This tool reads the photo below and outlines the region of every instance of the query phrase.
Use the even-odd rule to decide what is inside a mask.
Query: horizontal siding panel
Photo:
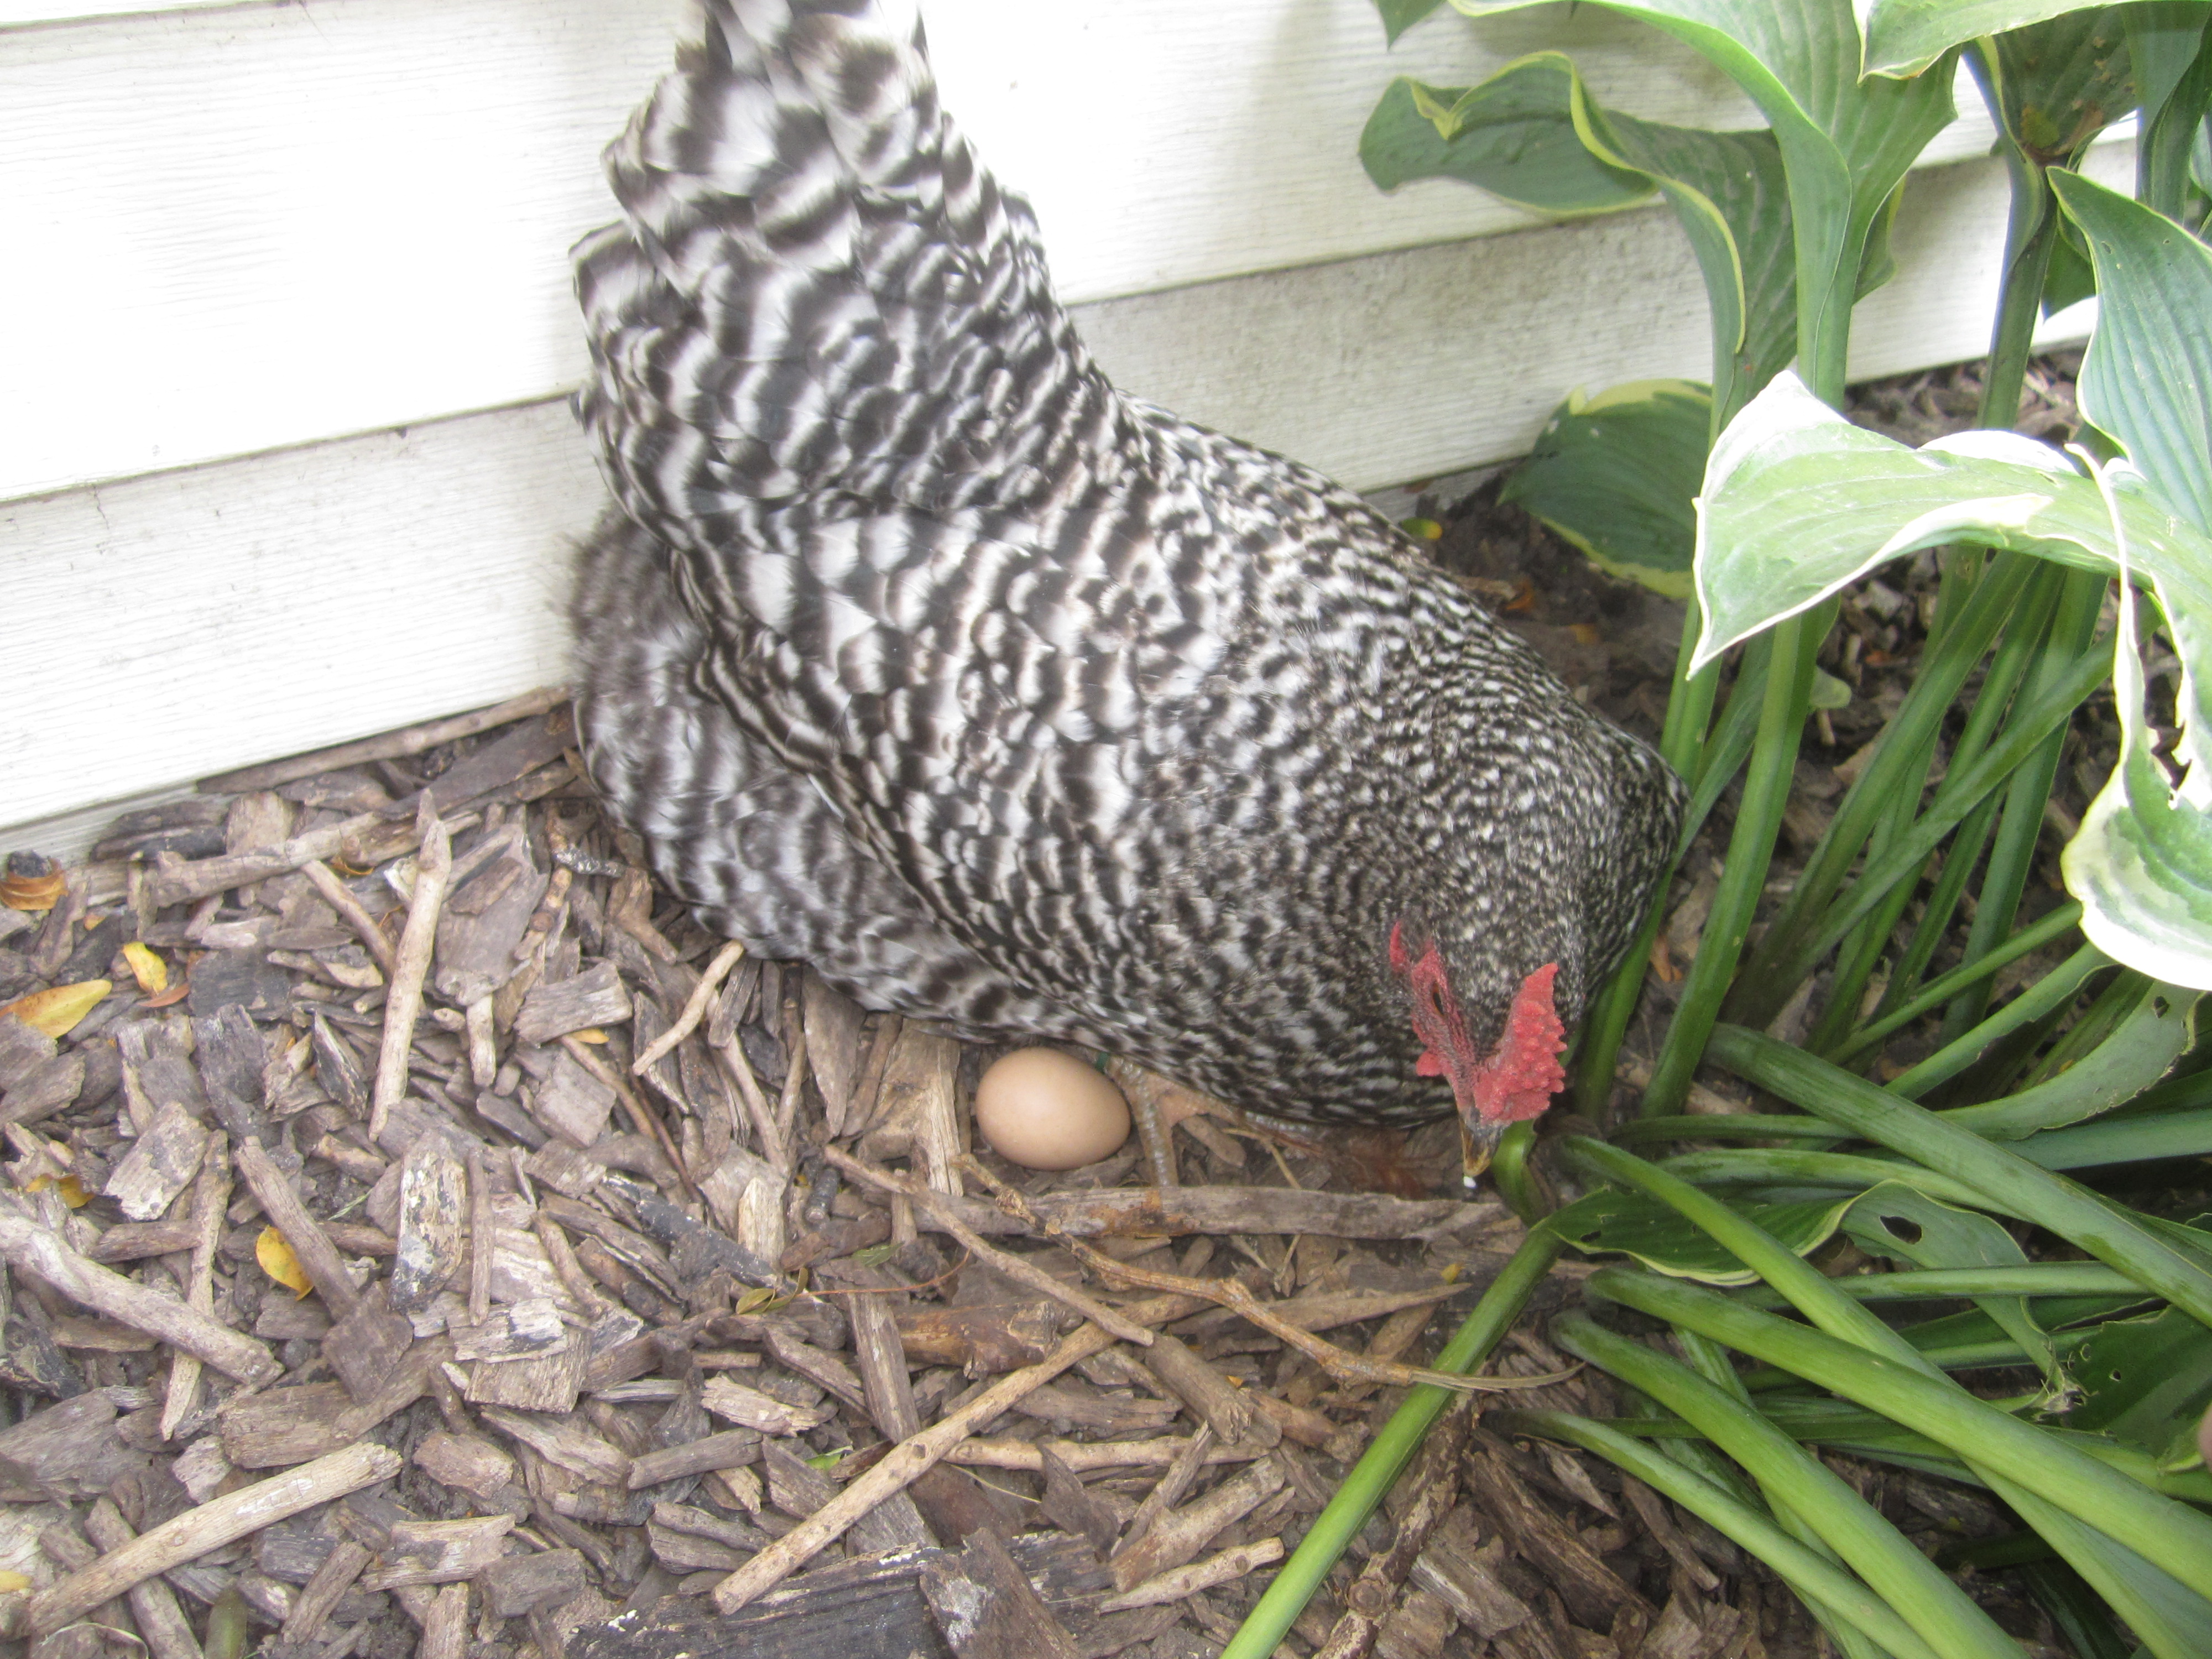
[[[41,716],[0,726],[0,826],[187,782],[195,776],[493,702],[566,673],[561,616],[571,544],[595,516],[601,488],[562,404],[547,403],[0,507],[0,579],[9,596],[12,682],[46,689]],[[1077,316],[1103,363],[1129,389],[1372,489],[1523,453],[1547,414],[1571,386],[1706,371],[1702,295],[1680,234],[1662,212],[1645,212],[1088,305]],[[1901,276],[1860,307],[1854,371],[1870,376],[1977,355],[1984,348],[2005,194],[2002,167],[1986,161],[1929,172],[1914,184],[1896,229]],[[2103,153],[2098,168],[2122,173],[2125,155]]]
[[[584,366],[565,249],[611,211],[596,157],[668,62],[689,9],[683,0],[348,0],[342,5],[190,8],[0,32],[0,190],[21,256],[0,264],[0,313],[49,323],[17,332],[0,422],[0,500],[540,398],[574,385]],[[1121,0],[1109,7],[931,0],[924,5],[947,102],[1003,179],[1034,198],[1062,292],[1075,301],[1127,295],[1525,228],[1529,218],[1473,190],[1431,180],[1383,197],[1358,167],[1357,134],[1391,75],[1467,82],[1540,46],[1571,49],[1603,98],[1655,118],[1734,125],[1756,118],[1729,84],[1680,43],[1592,6],[1470,21],[1446,12],[1386,50],[1370,0]],[[1978,113],[1940,139],[1931,161],[1979,152],[1989,134]]]

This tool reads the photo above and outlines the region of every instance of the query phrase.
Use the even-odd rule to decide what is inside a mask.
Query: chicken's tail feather
[[[687,48],[605,157],[625,220],[584,240],[574,256],[595,368],[579,404],[624,509],[674,547],[696,551],[769,538],[761,514],[830,495],[921,507],[1014,506],[1089,453],[1114,401],[1054,299],[1027,204],[1001,191],[941,110],[912,0],[708,0],[704,37]]]

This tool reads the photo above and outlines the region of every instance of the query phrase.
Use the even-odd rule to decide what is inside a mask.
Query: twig
[[[738,1040],[734,1036],[729,1043],[714,1050],[734,1081],[758,1139],[760,1157],[780,1170],[785,1167],[781,1139],[777,1133],[774,1111],[767,1100]]]
[[[1213,1556],[1159,1575],[1099,1602],[1095,1610],[1101,1614],[1170,1603],[1235,1579],[1283,1558],[1285,1551],[1280,1537],[1272,1537],[1220,1552]]]
[[[799,1098],[806,1074],[809,1058],[804,1024],[795,1017],[789,1021],[790,1037],[787,1047],[787,1075],[775,1115],[779,1142],[784,1152],[784,1162],[778,1168],[787,1177],[795,1161],[795,1125]],[[795,1004],[787,1003],[787,1009],[795,1014]]]
[[[153,1659],[203,1659],[202,1649],[168,1584],[158,1578],[149,1578],[132,1587],[128,1593],[131,1612]],[[85,1521],[85,1532],[102,1551],[115,1551],[133,1540],[137,1534],[111,1498],[102,1497],[93,1506]]]
[[[1145,1498],[1133,1516],[1116,1553],[1127,1553],[1141,1541],[1161,1516],[1174,1508],[1201,1467],[1213,1460],[1211,1455],[1216,1437],[1211,1426],[1202,1423]]]
[[[1227,1309],[1286,1344],[1308,1355],[1340,1381],[1376,1382],[1401,1387],[1425,1383],[1464,1392],[1505,1392],[1548,1386],[1574,1375],[1580,1368],[1540,1377],[1476,1377],[1370,1360],[1343,1349],[1273,1313],[1247,1286],[1233,1278],[1200,1279],[1139,1267],[1109,1257],[1038,1215],[1023,1195],[997,1178],[972,1158],[963,1158],[960,1164],[993,1190],[1001,1205],[1041,1234],[1062,1245],[1095,1273],[1140,1289],[1202,1297]]]
[[[488,1171],[481,1147],[471,1150],[467,1162],[471,1230],[471,1252],[469,1298],[471,1322],[477,1327],[484,1324],[489,1317],[495,1248],[495,1227]]]
[[[1072,1470],[1081,1474],[1108,1468],[1175,1468],[1188,1460],[1194,1476],[1199,1466],[1252,1462],[1268,1454],[1269,1448],[1249,1443],[1224,1447],[1216,1443],[1210,1428],[1202,1425],[1192,1437],[1092,1443],[1054,1439],[1032,1442],[1010,1438],[974,1438],[952,1449],[945,1460],[957,1465],[1036,1472],[1042,1467],[1039,1446],[1048,1447]]]
[[[562,1037],[562,1045],[590,1074],[613,1090],[622,1101],[635,1127],[661,1148],[671,1167],[688,1194],[695,1199],[699,1196],[669,1133],[625,1079],[571,1035]]]
[[[13,1196],[0,1194],[0,1254],[13,1266],[33,1273],[82,1305],[193,1354],[242,1382],[266,1383],[283,1375],[283,1370],[264,1345],[219,1322],[212,1316],[85,1259],[40,1223]]]
[[[326,1618],[373,1559],[371,1552],[352,1539],[341,1537],[298,1593],[279,1632],[284,1643],[310,1642],[319,1634]]]
[[[630,1065],[631,1075],[642,1076],[654,1063],[674,1048],[700,1024],[717,988],[745,952],[742,941],[732,940],[726,944],[711,960],[673,1024],[650,1043]]]
[[[1027,1261],[990,1246],[945,1210],[937,1192],[911,1177],[870,1165],[832,1146],[823,1147],[824,1157],[842,1172],[884,1190],[902,1195],[929,1214],[975,1257],[998,1273],[1072,1309],[1121,1340],[1150,1347],[1155,1334],[1050,1275]]]
[[[226,1210],[233,1187],[227,1136],[218,1130],[210,1136],[195,1182],[192,1220],[195,1236],[191,1249],[187,1305],[202,1314],[213,1315],[212,1267],[223,1231]],[[159,1426],[160,1437],[171,1439],[196,1401],[203,1362],[196,1356],[181,1351],[173,1355]]]
[[[271,1523],[397,1475],[404,1462],[398,1453],[370,1442],[356,1444],[188,1510],[42,1590],[27,1604],[27,1620],[34,1633],[48,1634],[148,1578],[248,1535]]]
[[[799,1568],[858,1520],[933,1467],[978,1424],[988,1421],[1080,1360],[1103,1351],[1118,1339],[1097,1325],[1087,1323],[1070,1334],[1042,1361],[1003,1377],[980,1395],[931,1427],[902,1442],[819,1510],[734,1571],[714,1589],[715,1604],[725,1615],[738,1611]],[[1193,1306],[1189,1297],[1158,1297],[1126,1310],[1128,1316],[1152,1324],[1181,1316]]]
[[[376,921],[323,860],[309,859],[299,869],[333,910],[357,934],[389,981],[395,970],[396,957],[391,944]]]
[[[241,793],[270,789],[339,768],[403,757],[532,715],[547,713],[568,699],[565,687],[542,687],[494,706],[272,763],[248,767],[200,780],[197,787],[201,793]]]
[[[241,1139],[235,1152],[236,1167],[269,1218],[284,1237],[335,1321],[352,1312],[361,1298],[338,1252],[315,1217],[305,1207],[289,1178],[262,1146],[250,1139]]]
[[[429,793],[423,796],[421,842],[413,893],[387,987],[379,1066],[373,1089],[368,1134],[372,1142],[380,1137],[390,1108],[405,1094],[408,1079],[408,1057],[422,1001],[422,986],[434,949],[437,921],[452,865],[450,835],[445,824],[436,818]]]

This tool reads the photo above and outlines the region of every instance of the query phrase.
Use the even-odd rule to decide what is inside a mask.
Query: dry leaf
[[[274,1226],[267,1226],[258,1237],[255,1249],[256,1259],[265,1273],[274,1281],[295,1291],[296,1298],[304,1299],[314,1287],[290,1246],[279,1230]]]
[[[54,1188],[66,1206],[73,1210],[83,1207],[89,1200],[89,1195],[86,1193],[77,1177],[74,1174],[63,1176]],[[35,1194],[54,1182],[52,1176],[42,1175],[32,1180],[24,1190]]]
[[[167,965],[157,953],[143,943],[134,940],[123,945],[122,952],[141,991],[149,996],[158,995],[167,988],[168,980]]]
[[[603,1045],[609,1041],[605,1030],[597,1027],[587,1027],[568,1034],[573,1040],[588,1044]]]
[[[59,866],[34,854],[10,854],[0,876],[0,902],[21,911],[46,911],[62,898],[66,890],[65,878]]]
[[[70,1032],[112,989],[112,981],[101,978],[31,994],[0,1006],[0,1014],[12,1014],[33,1029],[57,1040]]]
[[[29,1589],[33,1587],[33,1581],[22,1573],[11,1570],[0,1570],[0,1595]]]

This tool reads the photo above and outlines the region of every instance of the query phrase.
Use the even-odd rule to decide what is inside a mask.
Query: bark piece
[[[1065,1627],[1049,1610],[995,1534],[987,1529],[972,1535],[960,1557],[945,1557],[923,1568],[920,1587],[957,1659],[1079,1659],[1079,1651]]]
[[[334,1326],[322,1344],[323,1357],[359,1403],[374,1397],[396,1372],[415,1340],[410,1321],[388,1307],[385,1285],[374,1285]]]
[[[73,1051],[57,1054],[32,1067],[0,1097],[0,1123],[34,1123],[74,1103],[83,1091],[87,1073],[87,1060],[82,1053]],[[21,1027],[21,1023],[10,1014],[6,1023]]]
[[[1538,1568],[1564,1599],[1573,1619],[1586,1628],[1607,1628],[1621,1607],[1636,1606],[1650,1613],[1649,1604],[1605,1564],[1559,1516],[1527,1490],[1505,1449],[1486,1435],[1477,1435],[1465,1454],[1466,1491],[1496,1519],[1499,1534],[1511,1540],[1512,1549]]]
[[[521,1617],[537,1610],[566,1604],[588,1586],[584,1557],[573,1548],[502,1558],[487,1566],[477,1581],[489,1611],[495,1618]]]
[[[441,1430],[425,1436],[414,1449],[411,1460],[439,1483],[465,1491],[479,1498],[489,1499],[515,1482],[516,1463],[509,1455],[481,1436],[454,1433]]]
[[[589,1362],[586,1346],[572,1337],[565,1347],[540,1358],[515,1360],[477,1360],[471,1367],[466,1396],[471,1403],[546,1413],[565,1413],[574,1410]]]
[[[1473,1522],[1462,1511],[1447,1517],[1412,1565],[1411,1576],[1420,1587],[1443,1600],[1463,1626],[1485,1641],[1528,1621],[1534,1611],[1508,1588],[1500,1571],[1505,1566],[1506,1547],[1502,1538],[1478,1545]]]
[[[1112,1510],[1088,1490],[1050,1446],[1039,1444],[1039,1468],[1043,1478],[1042,1511],[1046,1518],[1064,1530],[1086,1538],[1103,1559],[1111,1553],[1120,1531],[1120,1524]]]
[[[423,1310],[459,1270],[462,1261],[467,1196],[465,1166],[442,1143],[426,1139],[410,1146],[403,1160],[396,1252],[386,1291],[388,1305],[396,1312],[406,1316]]]
[[[1160,1385],[1182,1402],[1194,1415],[1210,1425],[1221,1442],[1236,1444],[1252,1438],[1268,1444],[1280,1440],[1282,1431],[1271,1419],[1257,1413],[1249,1394],[1236,1387],[1218,1369],[1175,1336],[1161,1333],[1145,1356],[1144,1364]]]
[[[446,1583],[471,1577],[501,1557],[503,1540],[516,1522],[510,1514],[439,1522],[406,1520],[392,1526],[391,1539],[361,1579],[363,1588],[373,1590],[406,1585]]]
[[[1038,1362],[1054,1343],[1063,1314],[1056,1304],[1041,1301],[971,1306],[936,1306],[903,1310],[895,1316],[896,1329],[909,1361],[918,1366],[945,1364],[958,1366],[970,1377],[1016,1370]]]
[[[398,1455],[380,1445],[358,1445],[212,1500],[161,1524],[34,1595],[27,1612],[33,1632],[48,1634],[144,1580],[249,1534],[275,1521],[392,1477],[402,1466]]]
[[[1280,1538],[1272,1537],[1228,1549],[1206,1559],[1162,1574],[1098,1602],[1100,1613],[1110,1613],[1174,1602],[1242,1577],[1249,1572],[1283,1559],[1285,1552]]]
[[[497,1308],[483,1322],[453,1329],[455,1358],[462,1360],[525,1360],[560,1355],[578,1338],[562,1319],[557,1304],[550,1299],[534,1298]]]
[[[553,1072],[538,1091],[533,1105],[533,1115],[545,1127],[574,1146],[586,1148],[601,1137],[617,1097],[614,1089],[591,1073],[574,1055],[563,1050],[556,1058]]]
[[[586,972],[554,983],[540,982],[526,997],[514,1025],[516,1040],[527,1044],[546,1044],[578,1030],[624,1022],[631,1016],[631,1003],[615,963],[605,960]]]
[[[343,1598],[373,1558],[370,1552],[352,1539],[337,1540],[301,1589],[282,1626],[281,1639],[288,1643],[313,1641],[333,1609]]]
[[[1502,1205],[1449,1200],[1408,1200],[1376,1194],[1346,1194],[1267,1188],[1184,1186],[1171,1188],[1132,1188],[1046,1194],[1031,1201],[1040,1217],[1076,1237],[1251,1234],[1316,1234],[1340,1238],[1427,1240],[1473,1234],[1510,1219]],[[977,1200],[955,1200],[949,1210],[985,1236],[1020,1235],[1027,1225],[992,1204]]]
[[[41,1410],[0,1432],[0,1500],[25,1503],[82,1498],[104,1492],[127,1471],[145,1467],[146,1455],[125,1444],[116,1427],[117,1409],[106,1393],[92,1391]]]
[[[441,911],[437,933],[434,982],[440,996],[451,1005],[465,1008],[491,997],[520,968],[514,954],[548,887],[550,878],[532,863],[520,823],[502,833],[503,848],[452,896]]]
[[[416,1650],[416,1659],[465,1659],[468,1644],[468,1619],[469,1591],[466,1583],[447,1583],[435,1595],[421,1621],[422,1638]]]
[[[626,1487],[632,1466],[631,1456],[573,1421],[493,1406],[486,1407],[482,1414],[488,1422],[532,1449],[549,1461],[592,1481]]]
[[[172,1101],[160,1108],[151,1126],[143,1132],[129,1152],[110,1175],[105,1189],[127,1216],[138,1222],[149,1222],[163,1215],[198,1172],[210,1132],[182,1103]]]
[[[857,1005],[809,968],[805,975],[802,1000],[809,1064],[823,1102],[829,1137],[834,1140],[843,1132],[863,1061],[860,1042],[865,1015]]]
[[[686,1443],[640,1455],[633,1458],[628,1483],[634,1491],[713,1470],[730,1469],[758,1461],[763,1437],[757,1430],[738,1429],[708,1436]]]
[[[821,1425],[834,1413],[824,1408],[793,1407],[760,1391],[719,1376],[709,1380],[702,1393],[702,1401],[708,1411],[744,1427],[773,1436],[793,1436]]]

